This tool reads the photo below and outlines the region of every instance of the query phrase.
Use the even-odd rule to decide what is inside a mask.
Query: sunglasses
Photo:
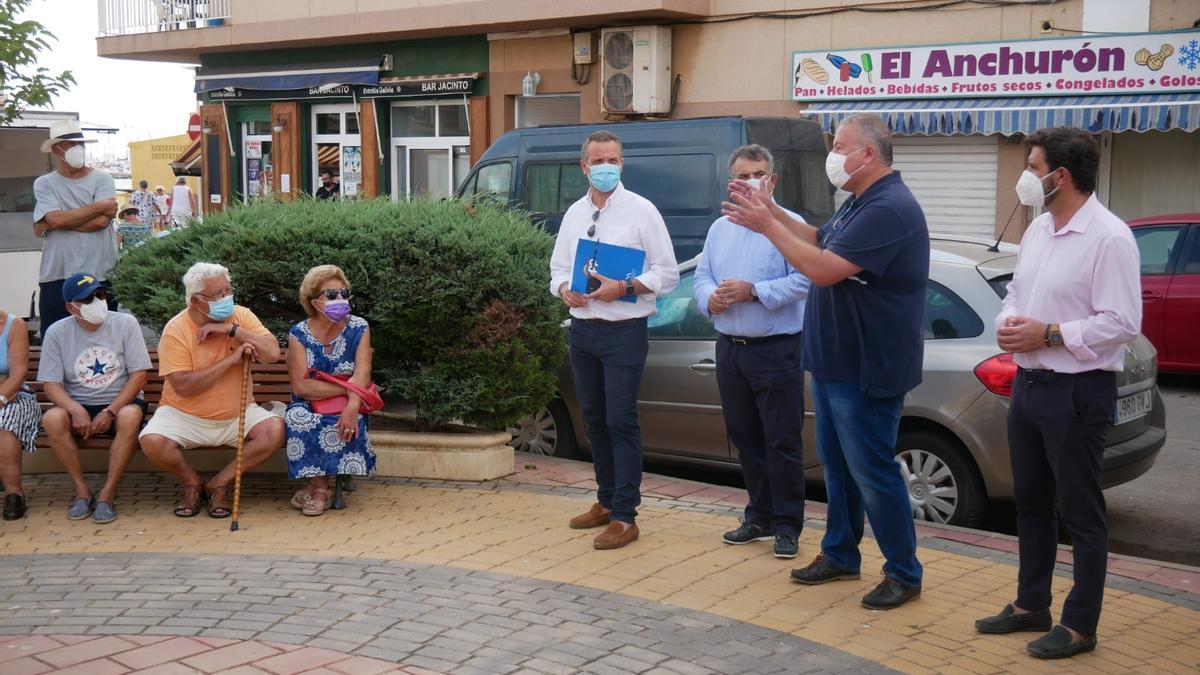
[[[107,300],[107,291],[102,288],[94,291],[83,299],[75,301],[81,304],[89,304],[98,298],[102,300]]]
[[[347,288],[342,288],[338,289],[324,289],[320,292],[320,296],[324,297],[327,300],[333,300],[339,297],[349,300],[352,296],[351,290]]]
[[[592,223],[587,232],[587,236],[590,238],[595,236],[596,230],[596,224],[601,211],[597,210],[593,212],[591,217]]]

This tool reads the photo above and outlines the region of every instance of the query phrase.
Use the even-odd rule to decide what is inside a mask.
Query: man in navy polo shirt
[[[923,211],[893,168],[890,131],[877,115],[856,115],[840,123],[825,167],[833,185],[853,193],[831,220],[818,229],[793,220],[762,191],[736,180],[731,186],[732,203],[723,204],[723,213],[735,222],[766,235],[794,268],[811,279],[813,286],[806,306],[803,361],[812,378],[818,454],[823,464],[828,497],[828,519],[821,552],[809,566],[792,571],[793,581],[810,585],[860,577],[861,556],[858,546],[864,531],[864,511],[886,561],[883,581],[861,601],[869,609],[892,609],[920,596],[922,568],[916,557],[916,541],[907,488],[894,457],[903,396],[921,381],[923,353],[922,328],[929,261],[929,238]]]

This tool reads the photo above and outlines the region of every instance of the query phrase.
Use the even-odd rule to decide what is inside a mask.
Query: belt
[[[620,325],[642,323],[647,323],[647,318],[643,317],[620,320],[592,319],[579,318],[571,317],[572,325],[576,322],[591,324]]]
[[[732,335],[720,334],[721,338],[738,345],[744,346],[762,344],[793,338],[798,338],[800,333],[792,334],[779,334],[755,337],[735,336]]]
[[[1028,383],[1050,383],[1062,380],[1079,378],[1084,377],[1090,377],[1107,372],[1107,371],[1097,369],[1075,373],[1063,373],[1055,371],[1043,369],[1032,369],[1018,368],[1019,375]]]

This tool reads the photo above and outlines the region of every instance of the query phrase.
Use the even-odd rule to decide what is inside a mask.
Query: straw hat
[[[50,137],[41,144],[41,152],[45,153],[49,153],[54,144],[65,141],[74,141],[88,143],[95,142],[95,139],[88,139],[84,137],[82,130],[77,120],[67,119],[69,120],[55,120],[51,122],[49,133]]]

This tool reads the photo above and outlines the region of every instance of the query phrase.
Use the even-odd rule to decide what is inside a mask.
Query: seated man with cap
[[[73,483],[75,495],[67,510],[68,520],[81,520],[91,516],[94,522],[101,524],[116,520],[115,500],[117,487],[137,447],[137,435],[148,407],[140,395],[152,364],[139,324],[133,315],[108,311],[107,290],[92,274],[76,273],[65,280],[61,296],[70,315],[45,330],[37,379],[44,383],[46,395],[54,405],[42,418],[51,448]],[[112,435],[107,478],[99,493],[93,494],[84,478],[79,457],[77,438],[87,439],[103,435]]]

